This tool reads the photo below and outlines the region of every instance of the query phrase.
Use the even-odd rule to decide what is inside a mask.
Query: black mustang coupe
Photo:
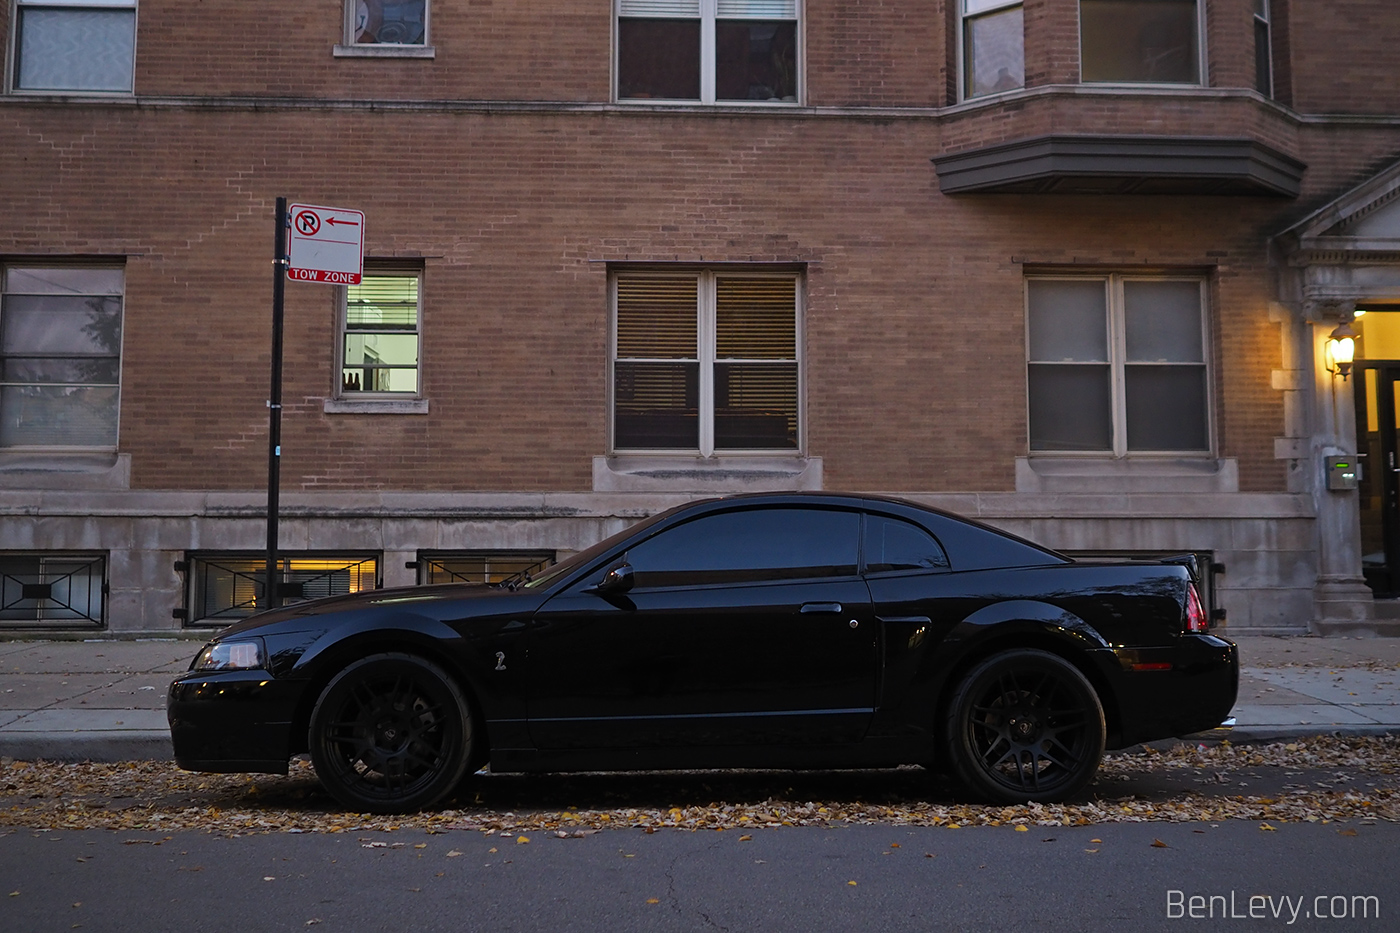
[[[1092,779],[1104,750],[1216,727],[1228,715],[1237,693],[1238,661],[1234,644],[1212,635],[1193,580],[1195,560],[1079,562],[987,527],[905,501],[864,495],[774,494],[705,500],[656,515],[534,576],[495,584],[386,589],[307,602],[258,614],[221,632],[169,688],[168,713],[177,764],[192,771],[286,773],[290,756],[308,751],[319,778],[337,801],[358,812],[397,812],[429,807],[444,799],[468,773],[488,763],[494,772],[661,769],[882,767],[913,763],[949,769],[978,797],[995,801],[1055,801],[1077,793]]]

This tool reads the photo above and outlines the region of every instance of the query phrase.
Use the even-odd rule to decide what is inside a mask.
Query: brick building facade
[[[0,628],[150,632],[227,622],[256,606],[264,530],[272,244],[275,197],[365,212],[365,286],[287,283],[282,478],[284,585],[301,594],[497,574],[582,547],[644,515],[703,494],[790,488],[889,492],[948,508],[1075,553],[1202,553],[1218,566],[1211,589],[1228,631],[1384,630],[1399,582],[1400,519],[1381,459],[1396,452],[1383,344],[1400,302],[1400,15],[1389,0],[929,0],[552,0],[546,3],[324,0],[308,3],[11,0],[0,33],[7,56],[0,116],[0,368]],[[1325,338],[1361,308],[1355,377],[1337,377]],[[1329,489],[1325,456],[1365,454],[1361,489]]]

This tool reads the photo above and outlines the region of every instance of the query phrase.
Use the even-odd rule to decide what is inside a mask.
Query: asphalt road
[[[109,933],[173,931],[633,931],[1053,931],[1225,929],[1396,930],[1400,907],[1400,824],[1283,824],[1268,832],[1249,820],[1211,823],[1138,823],[1014,830],[1011,826],[954,829],[873,826],[755,830],[746,842],[739,832],[610,830],[571,840],[533,833],[528,844],[473,832],[396,832],[227,836],[197,832],[171,834],[10,830],[0,837],[0,929],[9,933],[82,930]]]

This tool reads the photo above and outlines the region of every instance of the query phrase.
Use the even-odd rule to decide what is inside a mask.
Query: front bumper
[[[300,681],[275,680],[266,670],[240,670],[212,672],[189,671],[171,683],[167,697],[167,711],[176,764],[189,771],[287,773],[292,723],[304,685]]]

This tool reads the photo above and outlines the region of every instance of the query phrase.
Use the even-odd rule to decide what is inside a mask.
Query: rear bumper
[[[1239,678],[1238,651],[1233,643],[1211,634],[1187,634],[1179,637],[1175,645],[1158,649],[1145,649],[1129,654],[1122,650],[1111,652],[1117,667],[1113,677],[1121,727],[1112,745],[1119,747],[1213,729],[1226,721],[1236,701]],[[1169,662],[1167,669],[1129,669],[1130,661]]]
[[[190,672],[172,682],[167,697],[167,711],[176,763],[182,768],[193,771],[286,773],[288,764],[292,721],[303,686],[299,681],[275,680],[267,671],[233,671],[225,672]]]

